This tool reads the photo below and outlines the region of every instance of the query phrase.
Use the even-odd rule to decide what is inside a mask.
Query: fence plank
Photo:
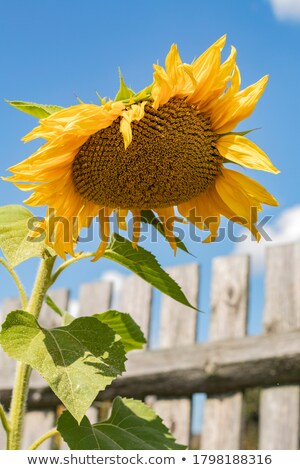
[[[96,313],[100,313],[109,309],[110,308],[112,291],[112,286],[110,282],[106,281],[97,281],[89,283],[84,284],[80,287],[79,296],[79,316],[89,316]]]
[[[246,333],[248,297],[249,259],[245,256],[233,256],[217,258],[213,260],[213,268],[211,298],[211,302],[212,310],[211,314],[210,337],[211,341],[224,339],[244,337]],[[231,394],[214,396],[209,396],[205,402],[203,430],[201,441],[201,445],[203,449],[239,449],[241,444],[242,403],[243,397],[241,392]]]
[[[272,247],[267,250],[266,265],[265,303],[264,320],[264,333],[269,334],[285,331],[291,331],[300,328],[300,243]],[[299,415],[300,405],[300,386],[281,386],[262,390],[260,400],[259,443],[259,449],[278,450],[282,449],[289,450],[298,449],[300,429]]]
[[[152,287],[142,279],[134,275],[124,278],[120,300],[120,310],[126,313],[129,313],[140,327],[143,332],[146,339],[149,340],[150,319],[152,296]]]
[[[162,296],[159,345],[160,349],[168,349],[193,344],[196,338],[196,334],[197,312],[180,304],[167,296]],[[159,414],[176,438],[179,443],[189,445],[191,421],[191,398],[174,399],[158,399],[152,401],[152,408]],[[191,304],[197,306],[199,289],[199,266],[196,264],[188,264],[171,268],[167,271],[175,281],[179,284],[189,300]]]
[[[31,411],[26,413],[24,423],[24,430],[22,442],[22,449],[26,449],[33,444],[36,440],[55,426],[56,422],[56,416],[54,411]],[[41,450],[47,450],[51,449],[52,445],[52,440],[50,439],[45,440],[38,449]]]
[[[41,312],[39,318],[39,322],[43,327],[48,328],[54,328],[60,326],[62,321],[60,316],[54,312],[48,305],[44,303],[42,307]],[[64,288],[59,288],[61,289],[56,289],[49,292],[49,295],[56,305],[62,309],[67,311],[69,300],[69,290]]]

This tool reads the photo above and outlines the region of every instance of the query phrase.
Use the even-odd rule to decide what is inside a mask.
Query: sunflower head
[[[236,50],[232,46],[230,56],[222,63],[221,52],[225,43],[225,35],[189,65],[182,63],[177,47],[173,44],[165,60],[165,67],[154,65],[153,84],[136,94],[126,86],[120,74],[120,89],[114,101],[101,100],[101,105],[81,104],[60,110],[41,120],[38,126],[24,137],[25,142],[42,136],[46,141],[33,155],[9,170],[14,174],[7,179],[23,190],[33,192],[25,202],[31,206],[47,205],[47,215],[42,224],[46,231],[48,243],[63,257],[68,253],[73,255],[80,228],[87,227],[95,216],[99,216],[101,228],[101,242],[95,256],[96,260],[104,253],[109,237],[109,217],[115,211],[121,229],[126,229],[126,217],[129,211],[133,214],[133,245],[137,244],[139,237],[141,210],[151,209],[159,216],[170,244],[175,252],[176,246],[173,230],[176,208],[180,215],[201,229],[208,229],[211,235],[204,241],[213,241],[217,236],[221,215],[247,227],[259,239],[256,223],[261,204],[277,205],[276,200],[259,183],[241,173],[225,167],[228,162],[253,169],[278,172],[265,153],[242,133],[232,132],[238,123],[250,115],[263,92],[268,80],[267,75],[245,89],[240,90],[240,74],[236,62]],[[53,224],[53,219],[68,223],[67,231],[64,223]]]

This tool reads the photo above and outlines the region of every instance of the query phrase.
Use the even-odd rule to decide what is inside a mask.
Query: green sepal
[[[244,131],[230,132],[224,134],[220,134],[220,137],[230,135],[237,135],[244,136],[252,132],[261,129],[259,128],[255,128],[248,130]]]
[[[53,105],[46,105],[29,102],[21,101],[12,101],[6,100],[6,102],[15,108],[23,112],[33,116],[40,119],[45,118],[52,114],[61,110],[65,108],[59,106]]]
[[[97,98],[99,99],[101,105],[105,105],[106,103],[106,102],[105,98],[102,98],[100,94],[96,91]]]
[[[153,82],[152,84],[146,87],[132,97],[132,101],[135,103],[142,101],[149,100],[151,99],[151,95],[153,86]]]
[[[127,86],[124,81],[120,68],[119,67],[119,72],[120,86],[119,90],[115,98],[115,101],[122,101],[130,99],[131,97],[135,95],[134,91],[132,90],[128,87]]]

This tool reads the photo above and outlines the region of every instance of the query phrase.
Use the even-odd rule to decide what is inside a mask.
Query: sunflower
[[[182,63],[176,44],[172,45],[165,61],[165,67],[154,65],[153,84],[136,94],[125,86],[122,76],[120,90],[114,101],[101,99],[100,105],[82,103],[59,111],[43,119],[23,140],[28,141],[41,137],[47,141],[32,156],[9,169],[14,174],[7,179],[24,191],[34,191],[25,202],[31,206],[48,205],[46,216],[42,224],[46,231],[48,242],[62,258],[68,253],[74,256],[74,249],[80,230],[89,225],[94,217],[99,216],[101,241],[95,256],[96,260],[105,252],[109,236],[109,217],[115,212],[121,229],[126,229],[126,218],[130,210],[134,219],[132,241],[135,247],[139,238],[141,212],[149,208],[157,214],[164,226],[169,243],[176,250],[173,228],[176,207],[180,215],[201,229],[209,229],[210,235],[205,241],[216,240],[221,215],[246,226],[258,240],[260,235],[256,227],[257,216],[262,204],[277,205],[275,198],[260,184],[239,172],[226,168],[226,163],[234,163],[244,167],[278,173],[266,154],[242,133],[232,132],[238,123],[250,115],[263,92],[268,80],[267,75],[245,89],[240,90],[240,74],[236,62],[236,50],[233,46],[229,56],[222,64],[221,53],[227,38],[223,36],[190,64]],[[63,222],[52,225],[53,217]]]

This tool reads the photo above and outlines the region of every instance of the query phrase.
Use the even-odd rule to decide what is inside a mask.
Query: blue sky
[[[252,117],[240,125],[240,129],[261,128],[252,135],[252,140],[264,149],[282,173],[276,176],[257,172],[247,172],[268,188],[280,202],[280,208],[266,208],[264,213],[274,216],[267,227],[275,240],[286,241],[299,239],[299,175],[300,167],[296,142],[299,124],[300,95],[299,86],[299,67],[300,21],[299,0],[219,0],[203,1],[195,0],[114,1],[108,2],[92,0],[85,2],[75,0],[62,2],[57,0],[27,1],[6,0],[1,3],[0,33],[1,57],[0,93],[1,145],[0,175],[7,175],[6,168],[26,158],[38,147],[38,141],[24,145],[20,140],[36,123],[35,119],[8,106],[3,100],[23,100],[65,106],[76,104],[76,95],[86,102],[97,102],[96,90],[103,96],[115,97],[118,87],[118,66],[120,66],[127,83],[136,90],[150,83],[152,78],[152,64],[158,61],[162,64],[171,44],[177,42],[183,61],[189,62],[223,34],[229,34],[224,56],[228,54],[231,43],[237,48],[243,86],[247,86],[266,74],[270,74],[269,84]],[[251,252],[256,260],[260,260],[265,243],[258,247],[253,241],[237,245],[225,240],[221,243],[209,245],[186,242],[202,266],[201,308],[208,313],[211,257],[238,252]],[[125,274],[124,270],[104,259],[97,263],[81,262],[60,279],[58,286],[71,287],[74,299],[80,283],[99,278],[108,270],[116,269]],[[163,267],[193,261],[189,256],[180,253],[175,258],[166,243],[152,244],[145,242],[144,247],[153,251]],[[262,265],[256,262],[252,281],[254,297],[250,310],[257,313],[262,307]],[[0,182],[1,204],[21,204],[24,195],[10,183]],[[31,287],[37,260],[24,263],[17,269],[27,289]],[[0,299],[17,293],[14,286],[1,268]],[[259,315],[252,314],[249,331],[254,334],[260,330]],[[205,337],[209,315],[204,315],[201,337]]]

